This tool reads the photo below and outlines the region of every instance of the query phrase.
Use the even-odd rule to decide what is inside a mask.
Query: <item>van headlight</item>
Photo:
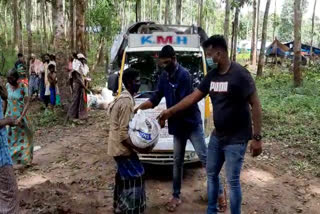
[[[190,152],[186,152],[186,158],[189,159],[194,159],[198,158],[195,151],[188,151]]]

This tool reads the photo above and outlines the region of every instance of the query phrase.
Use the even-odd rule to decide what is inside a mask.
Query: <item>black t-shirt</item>
[[[252,129],[251,116],[249,104],[249,98],[256,90],[254,81],[248,71],[238,63],[232,62],[229,70],[226,74],[220,75],[217,69],[215,69],[209,72],[198,88],[202,92],[206,95],[209,94],[213,105],[213,113],[215,127],[216,129],[214,133],[219,137],[223,138],[232,143],[238,140],[250,140],[252,136]]]

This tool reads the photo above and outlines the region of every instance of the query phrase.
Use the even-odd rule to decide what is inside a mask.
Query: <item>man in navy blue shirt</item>
[[[173,179],[173,197],[167,205],[168,211],[175,211],[177,207],[181,204],[180,194],[184,157],[187,140],[191,141],[197,154],[205,168],[206,165],[207,151],[203,129],[201,114],[197,102],[183,111],[175,115],[168,120],[169,134],[174,135],[174,156]],[[160,102],[163,97],[165,96],[167,108],[169,108],[177,104],[184,98],[193,92],[192,80],[188,71],[177,63],[176,55],[172,46],[168,45],[163,47],[159,55],[159,64],[164,70],[160,76],[158,84],[158,88],[151,99],[140,105],[136,110],[141,109],[147,109],[156,107]],[[223,198],[223,189],[220,184],[220,202]],[[160,125],[164,128],[164,123]]]
[[[207,63],[212,69],[194,92],[176,105],[162,112],[159,117],[160,123],[192,106],[208,95],[211,97],[213,108],[214,122],[215,128],[212,133],[210,142],[208,146],[207,172],[208,178],[208,205],[207,214],[218,214],[217,204],[219,180],[218,176],[222,167],[225,162],[225,167],[226,175],[230,190],[230,206],[231,214],[241,214],[242,195],[240,181],[240,175],[249,139],[251,140],[250,149],[253,157],[260,155],[262,151],[261,120],[262,111],[261,106],[254,81],[248,71],[239,64],[235,62],[231,62],[228,56],[228,50],[227,43],[223,36],[219,35],[215,35],[206,40],[203,45],[207,59]]]

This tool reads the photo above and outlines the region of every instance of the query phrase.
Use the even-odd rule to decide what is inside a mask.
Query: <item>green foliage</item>
[[[320,164],[320,122],[320,90],[319,86],[320,82],[320,67],[315,67],[306,70],[304,73],[304,79],[303,86],[299,88],[294,88],[293,85],[292,74],[288,72],[273,74],[267,77],[261,79],[257,79],[257,85],[263,109],[263,120],[264,134],[267,140],[273,142],[282,143],[288,146],[303,149],[306,160],[312,165],[319,166]]]
[[[87,11],[87,21],[88,25],[94,33],[99,33],[100,35],[105,37],[114,35],[119,29],[120,24],[118,19],[116,18],[117,16],[117,12],[113,3],[113,1],[105,0],[96,0],[94,6],[88,10]]]
[[[105,67],[102,66],[97,68],[97,72],[91,74],[92,81],[91,86],[93,89],[98,88],[104,87],[106,85],[107,79],[106,73],[105,71]]]
[[[0,48],[0,76],[5,77],[8,71],[13,68],[16,60],[16,55],[14,51],[12,50],[1,49],[1,45]]]
[[[281,23],[279,27],[279,40],[284,42],[285,41],[289,41],[293,40],[294,23],[294,10],[293,6],[294,4],[294,0],[285,0],[282,9],[280,17],[281,17]]]
[[[279,29],[278,37],[280,41],[284,42],[291,41],[295,38],[293,37],[294,27],[294,0],[285,0],[282,6],[281,15],[280,14],[281,19]],[[302,10],[303,10],[302,14],[305,14],[306,10],[308,7],[308,0],[303,0],[302,3]]]

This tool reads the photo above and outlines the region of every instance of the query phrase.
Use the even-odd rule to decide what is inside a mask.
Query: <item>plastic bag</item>
[[[57,94],[56,97],[56,105],[59,106],[61,105],[61,98],[59,94]]]
[[[113,92],[107,88],[104,88],[103,87],[102,92],[101,94],[105,102],[109,103],[113,101],[114,99]]]
[[[97,102],[98,100],[97,96],[92,94],[92,92],[89,92],[91,93],[87,95],[88,101],[87,103],[88,107],[95,107],[97,106]]]
[[[136,147],[144,149],[145,148],[155,146],[158,142],[161,128],[160,127],[157,120],[146,117],[145,112],[140,110],[138,112],[130,122],[129,125],[129,135],[132,142]]]

